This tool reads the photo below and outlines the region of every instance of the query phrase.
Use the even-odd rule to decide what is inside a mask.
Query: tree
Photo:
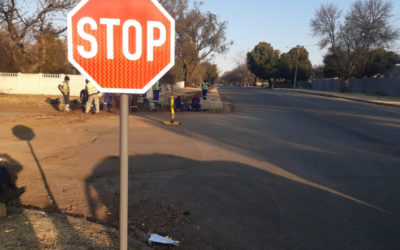
[[[231,71],[227,72],[221,77],[221,81],[225,84],[229,84],[245,86],[251,86],[255,84],[256,80],[256,79],[255,75],[251,73],[246,64],[241,64]]]
[[[268,43],[260,42],[252,51],[247,54],[247,65],[249,69],[256,77],[260,78],[263,82],[272,78],[276,77],[277,73],[277,66],[279,58],[278,52],[274,50],[272,46]]]
[[[191,84],[193,80],[192,78],[197,68],[201,63],[206,61],[216,54],[222,54],[227,52],[232,42],[227,39],[226,34],[227,23],[219,20],[219,18],[214,14],[210,12],[203,12],[200,8],[201,3],[196,1],[193,4],[193,8],[189,8],[188,0],[161,0],[161,4],[172,14],[176,21],[176,59],[181,63],[177,65],[183,67],[185,85]]]
[[[320,5],[322,6],[315,12],[315,18],[311,20],[311,27],[313,35],[321,37],[319,44],[321,48],[326,48],[324,47],[330,46],[334,51],[336,48],[337,40],[340,24],[341,10],[339,10],[337,6],[333,4]]]
[[[239,66],[243,65],[247,63],[247,51],[243,50],[239,51],[235,54],[236,55],[232,57],[232,61],[236,64],[236,67]]]
[[[312,70],[312,65],[309,59],[309,54],[307,50],[302,46],[297,46],[293,48],[287,53],[283,53],[280,57],[277,66],[277,71],[278,71],[277,75],[279,78],[283,78],[294,81],[296,69],[297,64],[297,80],[302,81],[308,80],[311,76]]]
[[[217,78],[218,80],[219,76],[218,69],[216,64],[212,64],[208,62],[207,62],[200,64],[199,70],[201,74],[201,77],[203,81],[207,81],[209,83],[214,82]]]
[[[330,52],[325,55],[323,61],[324,65],[323,72],[323,76],[326,78],[333,78],[342,76],[339,68],[338,65],[340,65],[339,59],[336,53],[333,53],[332,49]]]
[[[400,62],[400,56],[394,52],[385,50],[384,48],[377,48],[379,49],[372,50],[365,56],[369,57],[366,59],[367,63],[365,64],[355,65],[353,76],[358,77],[362,77],[364,76],[371,77],[379,74],[382,75],[390,68],[396,64]],[[341,76],[340,72],[336,66],[339,59],[332,51],[324,56],[324,63],[323,76],[331,78],[332,77],[337,77]]]
[[[324,78],[324,66],[322,65],[317,65],[312,68],[312,79],[319,79]]]
[[[369,53],[369,58],[368,62],[364,68],[360,68],[356,76],[360,77],[365,76],[370,77],[378,75],[383,75],[389,68],[393,67],[396,63],[400,63],[400,55],[397,54],[391,51],[387,51],[383,48],[379,48]]]
[[[0,61],[0,71],[7,72],[17,72],[18,70],[13,63],[11,59],[12,57],[12,51],[11,53],[12,45],[12,40],[8,37],[6,33],[0,30],[0,56],[1,54]]]
[[[33,70],[39,59],[44,48],[39,48],[39,54],[35,52],[32,46],[35,42],[34,38],[52,24],[56,16],[65,15],[67,10],[71,9],[76,4],[77,0],[36,0],[36,5],[32,8],[34,11],[28,11],[25,1],[19,0],[2,0],[0,3],[0,29],[8,36],[8,53],[10,56],[10,64],[13,71],[29,72]],[[61,34],[67,29],[64,25],[63,27],[53,28],[54,36],[57,36]]]
[[[309,59],[309,54],[307,50],[302,46],[295,46],[297,47],[291,49],[288,53],[292,59],[292,62],[294,62],[293,67],[291,72],[292,72],[296,70],[296,64],[297,66],[297,80],[300,81],[305,81],[310,79],[312,71],[312,65]],[[290,78],[293,79],[295,78]]]
[[[357,0],[352,5],[342,21],[340,11],[335,5],[322,5],[316,12],[315,17],[311,22],[311,27],[313,34],[320,37],[320,48],[330,47],[329,53],[333,54],[338,60],[331,61],[338,63],[334,66],[338,69],[340,76],[346,79],[356,75],[360,72],[365,72],[366,67],[371,61],[373,57],[370,56],[371,52],[379,48],[389,47],[399,36],[399,31],[390,26],[391,18],[392,3],[379,0]]]
[[[293,79],[294,74],[295,62],[295,58],[293,58],[291,54],[287,53],[283,53],[280,57],[277,66],[278,76],[281,78],[289,79]]]
[[[67,56],[67,45],[65,40],[57,39],[52,33],[48,31],[49,32],[43,32],[39,34],[38,41],[41,42],[36,44],[37,50],[41,52],[40,55],[41,55],[39,60],[38,65],[35,71],[37,72],[54,73],[58,73],[62,72],[65,73],[65,69],[67,65],[68,61]]]

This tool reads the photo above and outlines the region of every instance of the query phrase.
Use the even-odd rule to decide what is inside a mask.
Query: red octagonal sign
[[[175,33],[175,21],[156,0],[83,0],[68,14],[68,53],[69,61],[86,77],[97,86],[101,92],[120,93],[145,93],[166,73],[174,66]]]

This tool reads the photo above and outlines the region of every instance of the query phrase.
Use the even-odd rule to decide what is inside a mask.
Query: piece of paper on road
[[[179,245],[179,241],[175,241],[171,239],[164,237],[161,236],[157,234],[151,234],[148,240],[149,244],[156,243],[166,244],[178,246]]]

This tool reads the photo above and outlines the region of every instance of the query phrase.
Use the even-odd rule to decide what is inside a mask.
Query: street
[[[400,37],[400,0],[306,1],[273,1],[149,0],[13,0],[0,3],[0,191],[0,249],[19,249],[220,250],[265,249],[400,250]]]
[[[194,218],[202,230],[195,235],[203,235],[203,246],[231,249],[398,249],[400,245],[399,211],[400,207],[399,193],[400,161],[400,113],[398,109],[301,94],[282,90],[244,89],[226,88],[221,92],[227,99],[237,103],[237,112],[221,115],[207,114],[198,119],[183,115],[182,120],[184,127],[175,131],[192,138],[199,143],[206,142],[213,144],[215,148],[202,147],[198,152],[206,158],[219,158],[220,161],[188,163],[183,158],[180,167],[193,166],[190,172],[170,181],[167,192],[177,193],[185,199],[184,203],[192,212]]]
[[[176,119],[184,125],[177,127],[161,126],[161,121],[170,119],[168,113],[140,113],[130,116],[130,194],[129,207],[130,235],[140,239],[147,232],[168,235],[181,242],[181,249],[399,249],[400,245],[400,180],[400,109],[299,93],[290,90],[223,87],[220,92],[224,100],[234,104],[234,112],[213,113],[201,112],[178,112]],[[118,115],[97,116],[69,115],[62,114],[43,121],[32,118],[14,118],[0,125],[2,156],[7,155],[19,167],[17,185],[27,185],[27,191],[21,198],[21,204],[45,208],[54,207],[59,210],[91,217],[110,225],[118,226],[119,195]],[[24,125],[32,130],[36,137],[26,141],[16,140],[11,131],[15,125]]]

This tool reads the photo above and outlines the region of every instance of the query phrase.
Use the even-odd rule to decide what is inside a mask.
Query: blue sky
[[[317,45],[318,38],[312,36],[309,23],[314,16],[315,10],[323,4],[334,2],[342,9],[344,13],[348,10],[353,1],[345,0],[337,0],[333,1],[321,0],[306,0],[304,1],[286,0],[204,0],[203,9],[218,15],[220,19],[228,22],[227,34],[229,39],[234,41],[234,44],[226,55],[218,55],[214,60],[220,71],[222,73],[235,67],[235,59],[240,55],[253,49],[258,43],[262,41],[270,43],[275,49],[279,49],[282,52],[286,52],[298,44],[306,47],[310,54],[310,59],[313,65],[317,65],[322,63],[322,58],[325,51],[321,51]],[[394,7],[392,13],[394,15],[392,25],[400,29],[400,1],[392,1]],[[400,52],[400,42],[397,42],[395,51]]]

